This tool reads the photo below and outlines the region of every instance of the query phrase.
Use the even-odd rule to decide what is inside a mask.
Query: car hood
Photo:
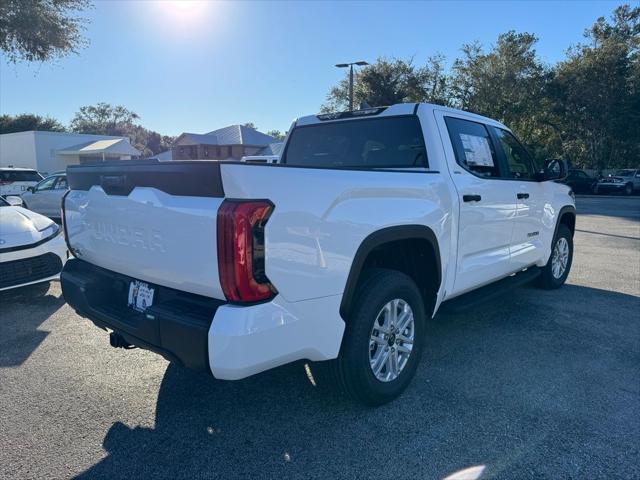
[[[0,207],[0,251],[9,248],[31,244],[42,240],[57,232],[58,229],[56,223],[44,216],[21,207],[9,206]]]

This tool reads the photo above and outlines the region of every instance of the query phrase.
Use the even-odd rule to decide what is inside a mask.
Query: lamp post
[[[363,66],[370,65],[365,61],[359,61],[355,62],[336,64],[335,66],[339,68],[345,68],[349,67],[349,111],[353,111],[353,88],[354,84],[353,67],[355,65],[359,66]]]

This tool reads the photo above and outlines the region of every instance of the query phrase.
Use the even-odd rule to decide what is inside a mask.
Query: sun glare
[[[201,0],[159,0],[154,2],[157,10],[162,16],[164,21],[183,26],[187,23],[193,26],[203,19],[208,10],[213,4],[213,2]]]

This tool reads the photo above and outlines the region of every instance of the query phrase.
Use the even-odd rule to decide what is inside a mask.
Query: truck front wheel
[[[398,271],[383,269],[370,269],[363,273],[364,277],[359,284],[346,327],[340,354],[331,366],[334,371],[334,379],[351,397],[367,405],[379,405],[389,402],[401,394],[410,383],[415,373],[423,351],[425,338],[425,311],[423,298],[415,283],[410,277]]]
[[[550,289],[558,288],[564,284],[569,274],[572,262],[573,252],[573,238],[570,229],[564,224],[560,224],[553,242],[551,256],[546,266],[542,269],[542,273],[540,277],[540,284],[543,288]]]

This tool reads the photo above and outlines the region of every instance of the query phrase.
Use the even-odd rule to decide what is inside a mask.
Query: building
[[[140,151],[131,146],[127,137],[83,134],[60,132],[32,131],[25,131],[0,135],[0,167],[10,166],[37,169],[40,173],[47,174],[65,169],[68,165],[113,160],[127,160],[141,155]]]
[[[262,148],[256,155],[275,156],[281,157],[284,146],[284,142],[275,142],[277,143],[272,143]]]
[[[276,139],[252,128],[241,125],[233,125],[204,134],[182,133],[175,141],[172,146],[172,160],[240,160],[243,156],[256,154],[265,147],[278,141]]]

